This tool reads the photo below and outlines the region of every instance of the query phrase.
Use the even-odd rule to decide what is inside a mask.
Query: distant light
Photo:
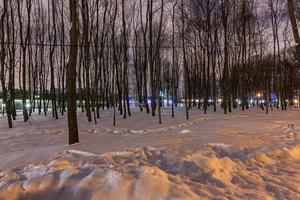
[[[239,99],[236,99],[236,101],[239,105],[240,104],[243,102]]]
[[[5,108],[7,106],[4,104],[2,104],[2,108]]]
[[[160,90],[160,95],[161,97],[165,97],[164,93],[161,91]]]
[[[32,106],[30,104],[26,104],[26,108],[30,108]]]
[[[298,99],[294,99],[294,104],[298,104],[299,103]]]
[[[211,99],[208,100],[209,103],[213,103],[213,100]]]
[[[263,95],[260,93],[258,93],[257,96],[259,98]]]
[[[289,101],[290,100],[286,100],[287,104]]]

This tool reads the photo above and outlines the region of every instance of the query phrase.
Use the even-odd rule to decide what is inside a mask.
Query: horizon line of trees
[[[211,104],[216,112],[218,99],[222,98],[222,108],[225,114],[238,107],[236,99],[240,99],[242,110],[249,109],[249,100],[258,93],[263,101],[262,106],[268,114],[269,107],[285,110],[293,105],[296,92],[300,90],[300,41],[298,29],[300,18],[300,6],[297,0],[267,0],[260,2],[253,0],[127,0],[72,0],[66,1],[46,0],[20,0],[16,1],[2,0],[0,7],[0,71],[1,91],[9,128],[13,127],[13,121],[17,116],[15,101],[17,95],[22,98],[22,114],[25,123],[34,112],[47,115],[50,101],[53,118],[58,119],[60,114],[68,113],[70,144],[79,142],[76,112],[78,107],[85,113],[89,122],[97,123],[101,116],[100,109],[113,109],[113,125],[116,125],[116,117],[117,111],[125,119],[131,115],[130,96],[134,96],[138,103],[140,110],[158,117],[158,121],[162,124],[161,111],[163,98],[167,99],[167,106],[172,106],[172,118],[175,114],[174,109],[182,97],[184,99],[186,116],[189,120],[189,110],[193,107],[204,110],[205,114]]]

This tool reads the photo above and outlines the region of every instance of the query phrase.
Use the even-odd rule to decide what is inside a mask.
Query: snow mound
[[[72,149],[67,151],[70,153],[71,153],[84,156],[89,157],[98,156],[96,154],[88,152],[77,150]]]
[[[218,158],[214,155],[208,155],[210,156],[203,155],[203,152],[197,152],[187,157],[186,160],[193,162],[198,166],[204,176],[208,178],[212,178],[212,179],[224,184],[225,185],[230,185],[233,175],[237,170],[237,168],[236,163],[229,158],[228,157]]]
[[[23,173],[24,175],[27,179],[31,179],[46,175],[47,174],[47,170],[46,166],[42,165],[37,165],[39,166],[29,166],[26,168],[25,169]]]
[[[206,144],[206,146],[215,147],[227,148],[231,146],[230,145],[222,143],[210,143]]]
[[[52,173],[57,171],[66,170],[64,169],[69,169],[73,168],[72,164],[69,161],[65,160],[54,160],[50,162],[47,166],[49,167],[49,171],[53,172]]]
[[[87,152],[69,150],[62,153],[58,159],[52,161],[46,165],[28,166],[22,169],[8,170],[0,172],[0,199],[22,200],[37,199],[49,200],[54,199],[71,199],[78,200],[82,199],[101,200],[185,200],[212,199],[263,199],[267,200],[278,199],[300,199],[300,145],[283,147],[271,150],[248,152],[248,156],[238,157],[237,152],[233,152],[218,146],[208,146],[204,149],[199,151],[183,153],[173,149],[158,149],[151,147],[138,148],[121,152],[114,152],[97,155]]]
[[[273,152],[269,153],[269,155],[271,158],[278,159],[285,161],[292,160],[290,161],[296,160],[300,160],[300,146],[295,146],[297,147],[288,148],[284,147],[286,148],[279,149]]]

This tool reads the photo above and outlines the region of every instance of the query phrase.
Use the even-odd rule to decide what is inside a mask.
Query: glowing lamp
[[[257,96],[259,98],[263,95],[260,93],[258,93]]]

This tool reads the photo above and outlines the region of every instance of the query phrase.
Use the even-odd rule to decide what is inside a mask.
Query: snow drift
[[[51,162],[34,166],[32,165],[11,170],[0,171],[0,200],[36,199],[51,200],[51,199],[98,200],[172,200],[223,199],[263,199],[267,200],[278,199],[300,199],[300,146],[295,144],[270,150],[259,150],[232,152],[227,148],[219,146],[207,146],[203,149],[195,152],[181,153],[172,149],[156,149],[151,147],[139,148],[122,152],[114,152],[98,155],[77,150],[70,150],[64,151],[58,155]]]

